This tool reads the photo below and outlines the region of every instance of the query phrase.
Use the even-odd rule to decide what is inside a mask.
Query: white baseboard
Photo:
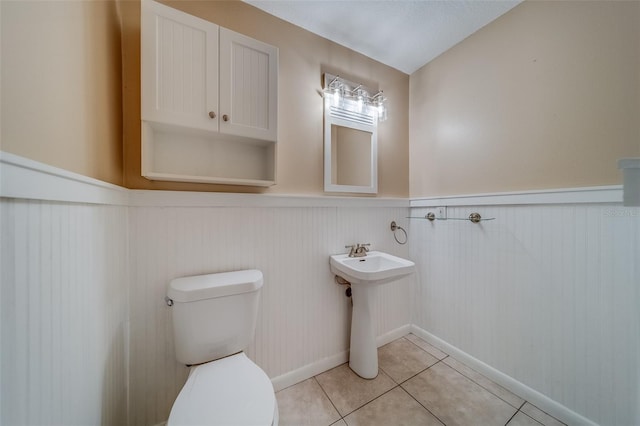
[[[291,386],[321,373],[335,367],[348,362],[349,355],[349,351],[347,350],[304,366],[271,379],[273,385],[276,392],[285,388]],[[378,347],[382,346],[410,333],[411,325],[407,324],[377,337],[376,342]]]
[[[410,333],[411,331],[411,327],[410,323],[400,327],[396,329],[386,333],[376,338],[376,343],[378,347],[380,347],[391,342],[400,338]]]
[[[347,350],[304,366],[271,379],[275,391],[277,392],[283,389],[303,381],[330,369],[338,366],[348,361],[348,357],[349,351]]]
[[[597,426],[597,424],[524,384],[479,360],[421,328],[415,325],[411,325],[411,332],[434,346],[470,367],[545,412],[569,425],[576,424],[582,425]]]

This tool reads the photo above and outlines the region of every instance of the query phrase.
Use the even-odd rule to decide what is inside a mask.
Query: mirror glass
[[[370,132],[332,124],[331,128],[332,160],[332,170],[331,183],[334,185],[369,186],[371,183],[371,142],[372,132]]]
[[[364,117],[364,114],[345,113],[343,111],[329,105],[325,105],[324,147],[325,153],[324,182],[324,188],[326,192],[340,192],[377,194],[377,122],[369,117]]]

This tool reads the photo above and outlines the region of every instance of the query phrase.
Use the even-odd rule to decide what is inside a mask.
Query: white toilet
[[[168,292],[168,302],[172,307],[172,312],[176,357],[178,361],[191,367],[188,379],[173,405],[167,424],[171,426],[196,425],[208,425],[269,426],[278,424],[278,410],[273,386],[267,375],[242,352],[254,339],[260,291],[263,284],[262,272],[255,269],[180,278],[171,281]]]

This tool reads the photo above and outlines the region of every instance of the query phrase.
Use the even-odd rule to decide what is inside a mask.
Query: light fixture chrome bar
[[[344,79],[337,75],[325,73],[324,78],[324,88],[323,92],[324,96],[332,99],[335,105],[347,103],[353,103],[353,107],[360,110],[368,114],[375,115],[380,122],[386,120],[386,99],[383,95],[383,90],[374,91],[361,84],[352,82]],[[376,93],[373,95],[369,94]]]
[[[333,84],[337,81],[339,81],[340,77],[339,75],[336,75],[330,82],[327,86],[329,88],[333,87]]]
[[[383,91],[381,90],[376,93],[376,94],[372,96],[372,100],[375,101],[378,99],[376,98],[383,98]]]

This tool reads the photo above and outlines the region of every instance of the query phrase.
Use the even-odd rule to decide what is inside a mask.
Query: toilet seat
[[[266,374],[242,352],[231,356],[193,367],[186,383],[180,392],[172,408],[168,421],[168,426],[207,425],[270,426],[277,417],[277,408],[273,386]]]

